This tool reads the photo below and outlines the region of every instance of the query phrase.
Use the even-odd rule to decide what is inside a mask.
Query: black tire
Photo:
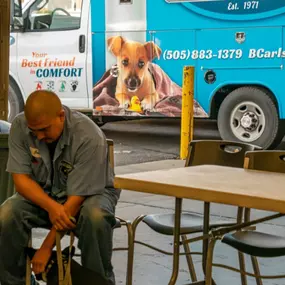
[[[227,140],[236,141],[254,144],[259,146],[265,149],[272,149],[279,145],[284,135],[283,122],[279,118],[277,106],[270,95],[269,91],[263,88],[247,86],[239,88],[233,91],[225,98],[220,107],[218,114],[218,128],[221,136],[223,140]],[[265,120],[264,128],[259,137],[255,140],[249,142],[245,139],[236,136],[233,132],[231,126],[234,122],[231,122],[231,115],[233,111],[237,106],[243,102],[248,102],[248,101],[252,102],[258,106],[263,112]]]
[[[17,86],[10,80],[9,86],[8,97],[9,104],[8,109],[9,107],[8,118],[8,122],[12,122],[12,121],[15,117],[18,114],[24,110],[24,102],[22,98],[21,94]]]

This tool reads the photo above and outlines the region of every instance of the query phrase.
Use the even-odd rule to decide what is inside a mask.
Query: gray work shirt
[[[65,201],[67,197],[72,195],[79,196],[88,196],[102,193],[107,188],[113,188],[113,183],[114,173],[107,158],[107,143],[104,134],[101,130],[91,119],[77,111],[71,110],[64,105],[65,117],[64,130],[57,144],[52,163],[47,145],[44,141],[39,141],[27,126],[27,122],[23,113],[19,114],[13,121],[10,132],[9,139],[9,156],[6,170],[11,173],[28,174],[51,196],[61,202]],[[52,165],[54,166],[53,179],[51,179]]]

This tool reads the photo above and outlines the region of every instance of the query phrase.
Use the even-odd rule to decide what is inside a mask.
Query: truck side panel
[[[282,109],[283,89],[280,83],[280,78],[284,77],[283,64],[285,54],[283,42],[283,27],[279,25],[284,22],[285,18],[284,14],[259,20],[237,21],[225,21],[201,15],[188,8],[185,3],[175,4],[169,4],[164,1],[152,1],[148,0],[147,11],[148,16],[147,29],[155,33],[156,39],[163,51],[163,57],[157,62],[176,84],[182,85],[182,65],[194,65],[196,69],[195,99],[209,115],[212,98],[222,86],[255,84],[267,87],[277,98],[281,119],[285,116]],[[214,70],[216,77],[214,82],[210,84],[204,81],[208,71]],[[188,39],[192,37],[194,30],[196,35],[195,45],[189,43]],[[239,32],[245,36],[239,41],[237,37]]]
[[[165,0],[133,0],[133,4],[123,5],[108,1],[93,1],[92,7],[96,14],[92,31],[96,33],[93,37],[93,59],[94,85],[96,90],[94,94],[94,115],[111,115],[136,116],[146,115],[153,116],[181,116],[181,101],[182,71],[184,65],[194,65],[196,69],[195,94],[195,116],[206,117],[210,115],[212,98],[223,87],[228,87],[238,85],[261,85],[268,88],[276,97],[281,118],[285,116],[282,106],[283,89],[278,80],[284,76],[283,65],[285,54],[283,47],[283,29],[282,24],[285,20],[285,11],[284,4],[281,0],[277,0],[273,4],[266,1],[248,1],[240,0],[232,1],[233,6],[224,1],[210,1],[195,3],[169,3]],[[127,40],[137,41],[141,43],[152,42],[161,50],[161,54],[153,59],[148,68],[158,89],[159,101],[154,103],[151,110],[147,110],[143,113],[129,112],[131,106],[126,103],[126,108],[120,108],[115,95],[116,77],[118,71],[117,58],[108,50],[107,43],[108,38],[118,35]],[[218,15],[222,10],[225,20]]]

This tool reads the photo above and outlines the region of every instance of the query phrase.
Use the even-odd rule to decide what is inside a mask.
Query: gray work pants
[[[47,212],[19,195],[18,193],[4,202],[0,208],[0,282],[4,284],[15,285],[25,285],[26,259],[23,249],[28,246],[29,235],[32,228],[41,227],[45,228],[51,226]],[[81,251],[81,255],[82,265],[94,271],[113,282],[115,285],[115,279],[111,262],[112,252],[113,227],[115,223],[115,216],[114,218],[115,208],[119,195],[113,190],[107,190],[101,195],[95,195],[87,198],[82,205],[75,230],[75,234],[79,238],[78,245]]]

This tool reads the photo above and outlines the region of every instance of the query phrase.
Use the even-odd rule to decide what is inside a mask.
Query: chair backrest
[[[110,165],[112,168],[113,169],[115,168],[114,157],[114,145],[113,140],[109,139],[107,139],[108,151],[108,157]]]
[[[259,146],[243,143],[230,141],[214,140],[192,140],[189,145],[189,150],[185,165],[186,167],[189,166],[201,165],[205,164],[225,166],[236,167],[243,168],[244,162],[244,157],[246,152],[251,151],[258,150],[262,150]]]
[[[195,140],[190,142],[188,154],[185,165],[186,167],[191,166],[207,164],[212,165],[227,166],[232,167],[243,168],[244,166],[245,153],[249,151],[261,150],[261,147],[250,144],[243,143],[230,141],[214,140]],[[243,208],[239,207],[237,209],[237,223],[242,222]],[[204,213],[206,210],[206,203],[204,203]]]
[[[245,168],[263,171],[285,173],[285,151],[271,150],[266,150],[262,151],[248,151],[245,155]]]

